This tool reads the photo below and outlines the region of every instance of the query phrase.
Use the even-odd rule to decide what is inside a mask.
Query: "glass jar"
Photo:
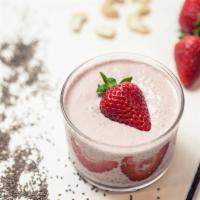
[[[160,178],[166,171],[169,165],[173,155],[178,127],[184,108],[184,96],[182,88],[179,82],[172,72],[160,63],[150,58],[141,55],[122,53],[115,53],[101,56],[88,60],[73,71],[66,80],[62,89],[60,101],[63,114],[70,155],[75,167],[80,175],[90,183],[100,188],[112,191],[123,192],[136,190],[148,186]],[[169,128],[150,141],[141,143],[136,145],[120,146],[122,145],[113,145],[98,141],[88,136],[88,134],[79,129],[75,123],[69,117],[65,103],[69,89],[75,80],[77,81],[77,77],[85,71],[90,69],[100,64],[120,60],[127,60],[135,62],[147,64],[163,73],[168,81],[170,81],[173,88],[176,94],[179,108],[172,124],[169,124]]]

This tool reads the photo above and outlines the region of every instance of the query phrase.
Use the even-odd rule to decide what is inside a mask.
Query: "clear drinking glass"
[[[120,192],[133,191],[148,186],[160,178],[166,171],[173,155],[178,127],[184,108],[184,96],[182,88],[179,82],[172,72],[160,63],[150,58],[143,56],[134,54],[122,53],[115,53],[97,57],[89,60],[79,66],[69,75],[64,84],[62,89],[60,101],[63,114],[70,155],[72,161],[79,174],[91,184],[103,189]],[[110,145],[102,143],[88,137],[86,133],[84,133],[76,127],[70,119],[65,107],[65,100],[68,94],[68,90],[70,86],[80,73],[87,69],[89,69],[103,62],[116,61],[118,60],[128,60],[141,63],[145,63],[157,69],[161,72],[164,73],[167,78],[172,84],[177,94],[179,105],[178,112],[173,123],[169,129],[150,141],[133,146],[128,146]],[[148,176],[144,177],[140,177],[136,180],[132,179],[133,180],[128,179],[121,171],[121,164],[124,158],[133,157],[139,160],[144,160],[143,165],[138,165],[136,170],[141,170],[145,167],[144,163],[148,164],[154,155],[158,155],[157,165],[160,165],[156,168],[153,167],[149,169]],[[114,168],[113,170],[106,170],[102,173],[96,173],[95,168],[99,160],[110,160],[112,157],[113,163],[108,163],[107,168],[109,169],[110,165]],[[85,155],[90,155],[95,158],[95,162],[86,158],[82,158],[82,152],[83,150]],[[90,171],[84,166],[90,164]]]

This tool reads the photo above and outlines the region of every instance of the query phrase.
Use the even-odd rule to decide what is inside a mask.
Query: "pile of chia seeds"
[[[18,38],[13,42],[5,42],[0,44],[0,66],[3,72],[0,81],[1,82],[0,87],[0,118],[1,122],[0,127],[0,164],[1,168],[0,181],[0,199],[11,200],[25,198],[23,199],[38,200],[44,200],[48,199],[49,191],[48,193],[47,175],[44,171],[40,170],[40,163],[43,157],[40,151],[35,144],[23,137],[23,142],[17,142],[14,146],[12,143],[16,135],[16,134],[25,133],[27,127],[38,125],[35,121],[33,122],[25,123],[26,119],[30,115],[29,110],[28,103],[32,97],[33,98],[48,90],[48,83],[42,78],[46,72],[42,60],[37,58],[35,55],[39,44],[39,40],[34,40],[26,43],[22,38]],[[20,118],[16,108],[21,104],[23,104],[25,110]]]

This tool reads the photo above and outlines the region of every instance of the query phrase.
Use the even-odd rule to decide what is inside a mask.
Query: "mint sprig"
[[[101,96],[109,89],[116,85],[117,85],[117,83],[116,79],[115,79],[112,77],[108,77],[102,72],[100,72],[101,77],[104,83],[102,84],[98,84],[96,92],[97,92],[99,96]],[[123,79],[118,83],[130,82],[132,81],[132,77],[127,77]]]

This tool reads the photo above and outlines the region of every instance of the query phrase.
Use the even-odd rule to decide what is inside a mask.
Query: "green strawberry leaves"
[[[117,83],[115,79],[111,77],[108,78],[104,73],[100,72],[100,74],[107,88],[110,88],[114,86],[115,84],[116,86],[116,82]]]
[[[100,85],[99,83],[96,91],[100,96],[104,94],[106,92],[107,88],[105,84]]]
[[[200,36],[200,13],[197,18],[197,20],[195,24],[195,28],[193,32],[194,34],[195,35]]]
[[[107,77],[104,73],[100,72],[100,74],[104,82],[104,84],[98,84],[97,90],[96,90],[97,92],[100,96],[104,94],[107,90],[108,89],[112,87],[117,84],[116,80],[115,79],[111,77]]]
[[[100,72],[101,77],[104,83],[102,84],[98,84],[96,92],[97,92],[99,96],[101,96],[109,89],[116,85],[117,85],[117,83],[116,79],[115,79],[112,77],[108,77],[102,72]],[[128,77],[123,79],[119,82],[122,83],[126,82],[130,82],[132,81],[132,77]]]
[[[185,32],[181,29],[179,31],[179,39],[181,39],[185,37],[185,36],[189,34]]]

